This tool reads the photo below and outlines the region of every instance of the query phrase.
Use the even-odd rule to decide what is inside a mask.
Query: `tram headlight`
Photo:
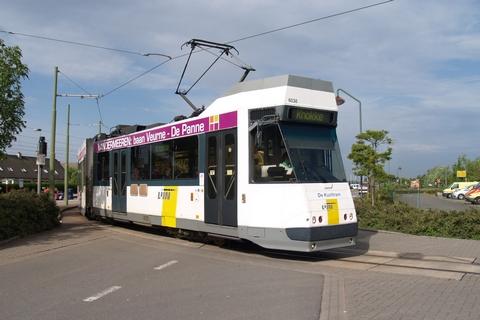
[[[346,222],[347,218],[347,214],[344,214],[344,219]]]
[[[315,224],[316,222],[316,218],[314,215],[312,218],[312,224]]]
[[[318,218],[318,222],[321,223],[322,223],[323,219],[322,216],[319,216]]]
[[[353,218],[353,213],[350,213],[349,215],[349,219],[352,220]]]

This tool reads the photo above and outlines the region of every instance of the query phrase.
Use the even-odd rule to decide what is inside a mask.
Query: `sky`
[[[387,130],[394,141],[392,159],[385,167],[389,173],[406,177],[421,175],[431,167],[452,165],[461,153],[472,159],[480,157],[480,142],[474,134],[480,115],[480,0],[397,0],[372,8],[233,43],[240,54],[230,62],[250,65],[256,69],[247,79],[253,79],[290,74],[332,81],[335,89],[342,88],[362,102],[363,129]],[[182,44],[194,38],[225,43],[239,38],[373,4],[380,0],[236,1],[138,0],[66,1],[0,0],[0,30],[36,35],[143,53],[158,53],[176,56],[189,52]],[[8,45],[17,45],[22,49],[23,59],[30,69],[29,79],[23,82],[26,127],[8,152],[34,156],[40,128],[49,143],[52,113],[54,66],[59,67],[58,92],[72,94],[104,94],[166,60],[160,55],[143,56],[49,41],[0,32],[0,37]],[[96,134],[101,113],[104,133],[117,124],[146,124],[171,121],[175,115],[190,114],[191,108],[175,92],[186,58],[180,58],[170,62],[98,100],[74,98],[58,97],[57,102],[57,158],[63,162],[65,158],[67,104],[71,104],[70,163],[76,160],[76,152],[83,140]],[[238,81],[243,71],[235,65],[221,60],[187,96],[197,104],[208,106]],[[351,162],[346,158],[359,130],[359,109],[356,101],[345,96],[346,103],[340,106],[337,131],[348,177],[351,178]],[[194,55],[186,75],[184,89],[214,58],[208,51]]]

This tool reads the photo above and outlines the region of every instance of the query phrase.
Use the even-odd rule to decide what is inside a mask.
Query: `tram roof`
[[[293,75],[282,75],[273,77],[247,81],[238,83],[231,88],[226,92],[224,96],[227,96],[243,92],[258,90],[267,89],[286,86],[295,87],[313,90],[317,91],[334,92],[333,86],[332,82],[310,78]]]

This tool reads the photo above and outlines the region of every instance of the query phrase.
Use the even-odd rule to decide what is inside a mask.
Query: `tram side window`
[[[101,183],[104,182],[109,182],[109,152],[104,152],[102,153],[98,153],[97,155],[96,168],[96,181]]]
[[[194,178],[198,176],[198,138],[195,136],[179,139],[174,141],[174,179]]]
[[[163,179],[167,180],[174,179],[183,179],[196,178],[198,175],[198,138],[194,136],[176,140],[157,143],[152,145],[151,155],[152,165],[151,179]]]
[[[150,179],[150,145],[143,145],[145,146],[140,146],[132,148],[131,153],[131,176],[132,180],[143,180]]]
[[[152,168],[151,179],[173,179],[172,160],[172,144],[171,140],[166,142],[156,143],[152,145]]]
[[[291,181],[295,177],[283,139],[279,129],[276,125],[262,127],[262,134],[259,141],[257,139],[255,130],[252,131],[250,137],[251,153],[251,161],[250,180],[253,182],[267,183],[265,182]]]

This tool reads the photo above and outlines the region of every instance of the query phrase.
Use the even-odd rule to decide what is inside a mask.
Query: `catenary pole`
[[[58,66],[55,66],[54,71],[54,90],[53,103],[52,112],[51,135],[50,147],[49,172],[49,191],[50,195],[54,200],[55,190],[55,152],[56,130],[56,113],[57,91],[58,70]]]
[[[68,206],[68,178],[69,158],[69,135],[70,129],[69,131],[70,125],[70,104],[68,104],[67,111],[67,116],[66,147],[65,165],[64,170],[64,202],[65,206]]]

